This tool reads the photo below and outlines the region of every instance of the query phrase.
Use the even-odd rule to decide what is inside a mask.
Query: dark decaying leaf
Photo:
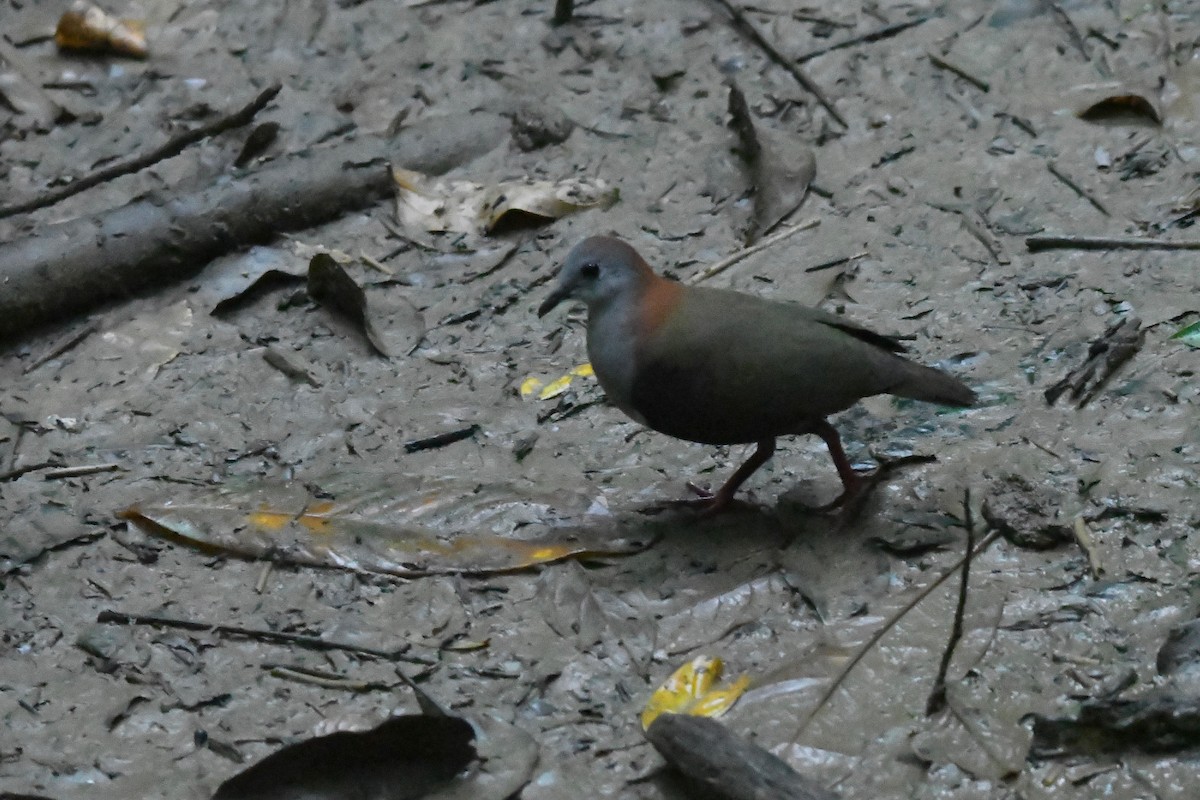
[[[746,739],[733,733],[720,723],[709,718],[678,714],[663,714],[655,719],[646,732],[646,736],[664,758],[693,783],[714,794],[709,796],[739,800],[836,800],[839,796],[793,770],[786,762]]]
[[[1033,738],[1029,752],[1030,759],[1062,757],[1076,755],[1108,755],[1126,753],[1196,753],[1200,748],[1200,698],[1161,691],[1134,699],[1105,699],[1088,701],[1082,705],[1076,718],[1051,718],[1033,715]]]
[[[1200,666],[1200,618],[1171,629],[1157,656],[1156,663],[1157,671],[1164,676],[1189,668]]]
[[[750,166],[755,189],[753,218],[747,238],[748,244],[759,239],[796,210],[806,197],[811,182],[815,176],[816,166],[814,151],[795,135],[782,134],[771,129],[755,125],[743,95],[736,85],[731,84],[729,95],[730,124],[739,136],[744,157]]]
[[[353,798],[387,798],[391,800],[414,800],[427,797],[467,768],[475,756],[472,725],[462,718],[419,715],[397,716],[369,731],[336,733],[307,740],[281,749],[220,785],[212,800],[349,800]]]
[[[424,335],[424,321],[419,311],[404,298],[380,286],[364,288],[357,283],[329,253],[319,253],[310,260],[308,279],[308,291],[313,298],[328,306],[359,327],[376,350],[387,358],[410,353]]]
[[[1095,122],[1115,122],[1148,121],[1157,125],[1162,123],[1162,116],[1155,102],[1143,94],[1123,93],[1106,96],[1090,104],[1077,114],[1080,119]]]
[[[172,496],[140,503],[120,514],[153,533],[209,549],[254,558],[267,557],[287,563],[360,570],[407,576],[441,573],[478,574],[513,570],[572,557],[627,554],[645,549],[656,535],[646,522],[585,513],[591,501],[587,496],[541,489],[512,482],[481,483],[480,479],[396,474],[338,476],[320,484],[319,497],[299,483],[264,483],[242,487],[222,486],[191,497]]]
[[[78,516],[57,503],[43,502],[42,498],[34,496],[21,503],[25,498],[12,498],[13,505],[8,510],[14,512],[11,519],[21,519],[21,524],[0,526],[0,575],[4,575],[40,557],[47,552],[71,544],[97,539],[106,533],[103,528],[82,524]],[[17,492],[6,489],[13,495]]]
[[[1053,405],[1061,395],[1069,390],[1072,399],[1078,401],[1077,407],[1082,408],[1105,386],[1108,380],[1124,363],[1132,358],[1141,347],[1144,334],[1140,317],[1122,317],[1107,329],[1100,338],[1091,342],[1085,362],[1074,369],[1063,378],[1045,390],[1044,395],[1048,404]]]

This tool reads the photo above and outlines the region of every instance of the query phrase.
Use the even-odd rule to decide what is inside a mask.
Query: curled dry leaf
[[[310,262],[308,277],[308,291],[313,298],[337,311],[360,328],[374,349],[388,358],[411,352],[425,335],[425,325],[422,313],[403,297],[385,290],[384,285],[362,287],[330,253],[317,253]]]
[[[750,169],[755,190],[754,213],[746,243],[753,243],[769,232],[798,208],[805,198],[816,171],[815,153],[795,135],[788,135],[755,125],[744,96],[737,86],[731,84],[729,94],[730,123],[739,137],[744,157]]]
[[[556,219],[587,208],[612,206],[619,194],[600,180],[593,181],[569,179],[555,183],[551,181],[517,180],[488,185],[464,181],[436,180],[422,173],[394,167],[392,172],[397,188],[397,212],[400,223],[410,230],[486,235],[514,215],[525,215],[541,219]]]
[[[1085,91],[1086,98],[1076,116],[1086,121],[1111,123],[1150,122],[1156,125],[1162,125],[1163,116],[1159,102],[1150,92],[1137,91],[1127,86],[1113,84],[1102,87],[1088,87]]]
[[[213,800],[283,800],[287,798],[387,797],[424,798],[446,786],[473,761],[476,755],[473,744],[474,730],[468,721],[455,717],[420,715],[395,716],[371,730],[358,732],[342,731],[305,740],[279,750],[221,784]]]
[[[147,58],[148,52],[143,21],[115,18],[96,5],[81,0],[77,0],[60,18],[55,33],[56,46],[64,50],[106,51],[139,58]]]
[[[320,483],[262,483],[238,487],[224,486],[189,497],[170,496],[136,504],[119,514],[149,532],[202,547],[252,558],[269,557],[286,563],[411,576],[441,573],[482,574],[514,570],[573,557],[628,554],[644,550],[656,536],[644,523],[588,513],[590,497],[505,482],[481,482],[476,475],[461,478],[395,474],[359,475],[336,476]]]

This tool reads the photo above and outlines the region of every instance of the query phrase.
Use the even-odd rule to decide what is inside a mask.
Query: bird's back
[[[951,376],[904,359],[892,351],[900,348],[887,338],[856,327],[827,312],[791,303],[777,302],[725,290],[688,287],[677,309],[655,330],[644,336],[636,356],[631,402],[650,427],[676,437],[713,444],[748,442],[804,430],[807,424],[844,409],[864,397],[884,393],[965,406],[974,401],[973,392]]]

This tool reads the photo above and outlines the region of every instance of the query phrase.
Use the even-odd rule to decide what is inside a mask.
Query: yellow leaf
[[[522,398],[527,399],[536,394],[539,400],[547,400],[561,395],[570,385],[575,377],[594,377],[594,370],[589,362],[572,369],[567,373],[548,383],[544,383],[541,379],[533,376],[527,378],[520,384],[519,391]]]
[[[572,380],[572,376],[569,374],[560,377],[546,385],[537,397],[541,400],[551,399],[565,392]]]
[[[544,386],[544,382],[540,379],[532,376],[525,379],[521,384],[519,388],[519,392],[522,399],[527,399],[538,391]]]
[[[715,657],[699,656],[678,669],[653,693],[642,713],[641,722],[645,730],[662,713],[690,714],[696,716],[717,717],[726,712],[744,692],[749,684],[749,676],[743,675],[730,684],[718,685],[724,666],[722,660]]]

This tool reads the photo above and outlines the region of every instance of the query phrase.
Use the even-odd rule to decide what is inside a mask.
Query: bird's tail
[[[973,406],[977,398],[976,393],[956,377],[940,370],[898,358],[906,365],[899,382],[889,393],[902,397],[923,401],[958,407]]]

